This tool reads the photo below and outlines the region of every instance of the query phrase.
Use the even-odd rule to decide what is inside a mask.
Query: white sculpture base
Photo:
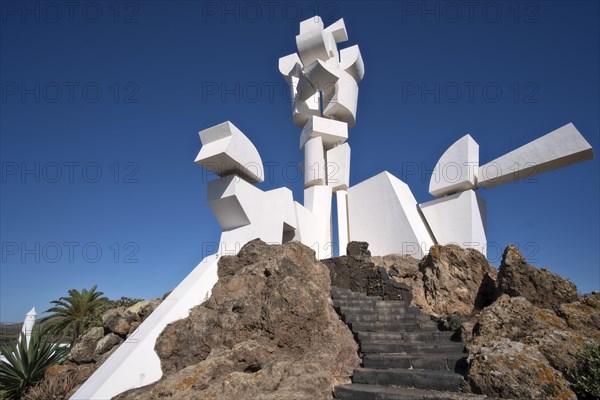
[[[218,255],[212,255],[205,258],[174,290],[140,326],[101,366],[79,389],[70,399],[75,400],[107,400],[125,391],[147,385],[157,381],[162,377],[162,373],[160,360],[154,349],[156,340],[167,325],[177,320],[187,317],[191,308],[200,304],[209,297],[212,289],[218,280],[217,271]]]

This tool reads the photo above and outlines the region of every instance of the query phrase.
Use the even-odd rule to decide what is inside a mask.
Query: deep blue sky
[[[97,285],[110,297],[158,297],[175,287],[218,240],[220,229],[206,202],[206,174],[192,162],[201,146],[196,132],[229,119],[253,141],[265,162],[278,163],[261,188],[291,187],[297,200],[302,200],[302,181],[294,178],[295,164],[304,158],[298,148],[299,129],[292,124],[286,86],[277,69],[278,58],[294,51],[298,22],[319,12],[327,25],[343,16],[351,39],[340,46],[359,44],[366,66],[366,78],[361,82],[357,123],[350,133],[352,152],[351,182],[357,183],[386,169],[409,184],[419,202],[429,201],[428,178],[421,176],[455,140],[469,132],[479,144],[482,164],[572,121],[599,154],[600,9],[598,2],[333,2],[203,2],[181,1],[83,2],[32,2],[1,1],[1,216],[0,321],[20,321],[31,306],[44,310],[69,289]],[[500,250],[510,243],[517,244],[533,264],[570,278],[583,293],[600,289],[599,232],[599,158],[542,175],[531,182],[520,182],[480,191],[488,206],[489,257],[497,266]]]

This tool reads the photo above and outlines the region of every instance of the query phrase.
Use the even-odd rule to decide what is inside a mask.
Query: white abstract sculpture
[[[208,297],[217,279],[217,262],[222,255],[236,254],[246,242],[258,238],[273,244],[297,240],[314,249],[318,258],[333,256],[332,226],[331,219],[333,192],[336,196],[339,246],[342,255],[351,240],[368,241],[372,255],[398,253],[423,257],[432,245],[452,243],[485,251],[487,242],[485,228],[485,203],[474,191],[479,187],[488,188],[594,157],[591,147],[571,123],[480,167],[478,145],[469,134],[455,142],[439,159],[428,189],[436,199],[419,205],[408,186],[388,172],[383,172],[354,186],[350,185],[350,147],[348,143],[348,127],[355,125],[359,82],[364,78],[364,64],[358,45],[338,51],[337,44],[349,40],[343,18],[326,28],[319,16],[300,22],[300,31],[296,39],[298,52],[279,59],[279,69],[289,85],[293,101],[292,120],[301,129],[299,149],[304,150],[304,206],[294,201],[291,191],[285,187],[264,192],[253,185],[264,180],[263,166],[259,153],[250,140],[236,127],[228,121],[200,132],[202,147],[194,162],[219,176],[208,184],[208,202],[222,229],[217,254],[206,257],[139,327],[72,396],[71,400],[105,400],[125,391],[155,382],[162,377],[160,361],[154,350],[156,340],[167,324],[187,316],[190,309]]]
[[[478,188],[489,188],[526,178],[547,171],[593,158],[593,151],[590,145],[572,124],[568,124],[480,167],[477,143],[468,135],[455,142],[442,156],[436,166],[432,175],[429,188],[431,194],[441,198],[419,205],[437,243],[442,244],[454,243],[464,247],[474,248],[486,254],[487,242],[485,231],[485,202],[472,190]]]
[[[294,123],[302,128],[300,139],[300,148],[305,154],[304,166],[305,178],[305,206],[310,210],[328,209],[328,212],[312,212],[319,217],[320,235],[327,238],[320,246],[320,254],[332,255],[333,241],[331,234],[331,210],[332,194],[336,193],[339,253],[344,253],[349,239],[348,210],[348,194],[350,166],[350,147],[346,142],[348,138],[348,128],[355,125],[358,95],[358,84],[364,76],[364,64],[358,45],[338,51],[337,44],[348,40],[348,35],[343,18],[325,28],[320,17],[316,16],[300,23],[300,31],[296,39],[298,52],[279,59],[279,69],[289,85],[293,101],[292,116]],[[315,186],[323,187],[318,189],[311,189]]]

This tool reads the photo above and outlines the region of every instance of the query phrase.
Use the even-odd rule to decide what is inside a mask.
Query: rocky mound
[[[408,301],[409,305],[419,307],[423,312],[433,315],[440,316],[456,313],[463,315],[469,315],[491,303],[496,298],[496,270],[481,253],[472,249],[463,249],[455,245],[440,246],[436,245],[431,248],[429,254],[421,260],[405,255],[389,255],[382,257],[371,257],[366,243],[351,242],[348,247],[348,255],[322,261],[331,269],[331,278],[334,285],[341,288],[346,288],[371,295],[380,295],[390,293]],[[395,296],[383,296],[389,298]]]
[[[316,259],[313,251],[300,243],[292,242],[282,245],[267,245],[258,239],[245,245],[237,256],[225,257],[219,261],[219,279],[209,300],[192,310],[189,317],[169,325],[158,339],[156,350],[161,359],[164,377],[155,384],[120,395],[118,399],[157,399],[166,397],[184,400],[201,398],[228,399],[304,399],[309,400],[330,398],[334,385],[348,382],[353,370],[359,363],[356,343],[351,333],[333,309],[330,294],[331,284],[328,268]]]
[[[578,297],[577,288],[572,282],[568,281],[563,278],[544,269],[538,269],[528,264],[525,259],[515,246],[509,245],[504,251],[502,263],[498,275],[498,294],[507,294],[512,297],[522,296],[529,300],[534,305],[545,308],[550,308],[557,311],[562,304],[569,303],[577,301]]]

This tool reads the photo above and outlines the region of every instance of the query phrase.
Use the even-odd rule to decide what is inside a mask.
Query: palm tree
[[[54,333],[70,337],[71,347],[91,324],[97,312],[107,304],[108,300],[106,297],[101,297],[104,293],[95,291],[97,287],[95,284],[90,290],[84,289],[80,292],[75,289],[71,289],[68,296],[52,301],[53,307],[44,312],[54,313],[45,318],[44,322],[48,324],[49,329]]]

